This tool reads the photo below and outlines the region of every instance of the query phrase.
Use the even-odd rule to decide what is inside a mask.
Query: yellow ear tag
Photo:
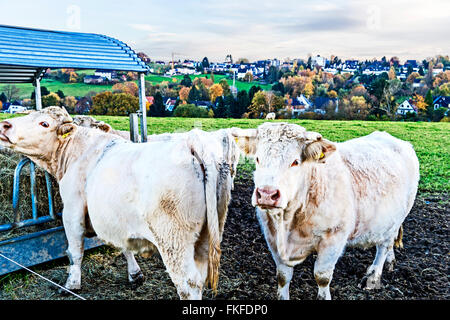
[[[239,139],[238,138],[238,137],[235,137],[234,139],[237,144]]]
[[[324,154],[322,151],[320,155],[316,157],[316,160],[319,160],[324,158]]]
[[[67,138],[70,134],[70,132],[68,132],[62,135],[63,140],[64,139]]]

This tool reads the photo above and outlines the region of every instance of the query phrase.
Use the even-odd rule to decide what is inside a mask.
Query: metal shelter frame
[[[46,68],[96,69],[138,72],[139,102],[139,110],[141,142],[147,142],[146,100],[145,93],[145,76],[150,69],[129,46],[119,40],[100,34],[56,31],[0,25],[0,83],[32,83],[35,88],[36,109],[41,111],[42,107],[40,82]],[[15,217],[14,222],[0,225],[0,232],[6,232],[18,228],[45,223],[61,217],[61,213],[55,213],[54,209],[50,178],[47,172],[45,174],[49,207],[48,215],[38,216],[36,201],[35,166],[31,160],[24,158],[17,165],[14,177],[13,194],[13,209]],[[25,266],[31,266],[65,256],[65,249],[67,245],[63,227],[57,227],[5,240],[0,242],[0,252]],[[21,172],[25,165],[30,165],[32,219],[22,220],[18,207],[20,180]],[[16,265],[0,257],[0,275],[20,269]],[[85,249],[92,248],[103,244],[96,238],[85,238]]]

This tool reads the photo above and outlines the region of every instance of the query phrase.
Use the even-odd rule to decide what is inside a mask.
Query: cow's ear
[[[72,134],[77,130],[77,126],[71,122],[72,123],[65,123],[58,127],[57,134],[60,139],[64,139],[71,135]]]
[[[236,128],[234,127],[230,129],[232,136],[233,136],[236,143],[241,150],[245,155],[249,156],[253,156],[256,152],[256,142],[257,130],[255,129],[246,129]]]
[[[308,132],[309,136],[307,134],[307,141],[309,142],[304,149],[302,155],[302,161],[315,161],[321,163],[325,163],[327,159],[336,149],[335,144],[325,139],[323,139],[321,135],[316,133]]]
[[[97,126],[97,128],[107,133],[111,131],[112,129],[112,128],[109,124],[102,122],[100,122]]]

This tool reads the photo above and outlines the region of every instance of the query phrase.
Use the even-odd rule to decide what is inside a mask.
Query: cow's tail
[[[220,242],[219,221],[217,207],[217,185],[218,171],[214,162],[213,159],[201,151],[203,148],[196,143],[199,148],[193,146],[191,149],[194,156],[199,162],[204,174],[205,195],[206,201],[206,212],[207,226],[209,237],[208,262],[208,271],[206,281],[206,283],[209,283],[214,293],[217,293],[217,289],[219,274],[219,269],[221,253]]]
[[[403,248],[403,244],[402,240],[403,236],[403,226],[401,225],[399,229],[397,237],[394,241],[394,246],[398,248]]]

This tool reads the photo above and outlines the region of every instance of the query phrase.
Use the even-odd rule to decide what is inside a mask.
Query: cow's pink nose
[[[279,199],[280,199],[281,195],[279,190],[265,187],[263,188],[257,188],[256,191],[257,204],[259,205],[272,206],[276,206]]]

